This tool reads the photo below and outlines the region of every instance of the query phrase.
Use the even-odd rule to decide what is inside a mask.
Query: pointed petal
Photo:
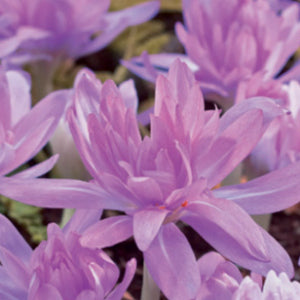
[[[218,138],[212,146],[207,154],[201,157],[197,167],[201,176],[208,178],[208,186],[211,188],[222,181],[250,152],[255,146],[259,140],[263,132],[262,129],[262,122],[263,118],[261,110],[251,110],[251,111],[244,113],[227,127]]]
[[[14,128],[15,139],[17,142],[16,157],[13,165],[9,166],[11,170],[19,166],[38,153],[43,146],[48,142],[65,110],[66,105],[71,92],[67,91],[61,91],[57,92],[53,92],[37,104]]]
[[[31,86],[30,77],[28,73],[19,71],[7,71],[6,75],[9,86],[10,97],[11,109],[11,125],[14,126],[18,122],[30,111],[31,103],[31,96],[30,92]]]
[[[73,215],[68,223],[64,226],[63,231],[65,235],[70,232],[75,231],[79,233],[81,233],[94,224],[99,220],[102,214],[102,210],[92,209],[87,210],[85,209],[77,209]]]
[[[4,247],[0,246],[0,259],[1,263],[7,272],[7,273],[18,287],[22,289],[27,289],[29,285],[30,281],[30,269],[17,257]]]
[[[55,155],[50,158],[36,165],[21,172],[20,172],[13,176],[15,178],[22,179],[26,179],[38,177],[50,171],[58,160],[59,155]]]
[[[138,212],[134,214],[133,219],[133,232],[136,243],[138,247],[141,251],[146,251],[149,246],[153,240],[156,236],[168,212],[166,209],[153,208],[149,208]]]
[[[265,275],[273,266],[277,268],[277,260],[273,260],[273,256],[269,249],[274,246],[276,248],[278,244],[265,238],[264,232],[252,219],[248,214],[237,205],[230,201],[222,199],[214,198],[210,195],[206,200],[203,195],[200,200],[187,206],[186,209],[186,215],[180,218],[185,222],[194,228],[198,233],[224,256],[240,265],[253,271]],[[281,252],[282,260],[287,256]]]
[[[250,214],[260,214],[271,213],[282,210],[300,202],[299,196],[300,190],[299,178],[300,170],[300,162],[297,162],[279,170],[274,171],[246,183],[226,187],[222,187],[213,191],[214,196],[221,198],[225,198],[233,201]]]
[[[175,224],[170,223],[163,226],[158,234],[148,249],[144,253],[144,260],[151,276],[158,286],[166,296],[168,298],[173,300],[194,299],[196,295],[201,282],[196,260],[193,252],[186,238],[176,226]]]
[[[116,244],[120,242],[124,241],[133,235],[133,231],[132,218],[127,216],[117,216],[115,217],[110,217],[100,221],[93,225],[88,228],[82,235],[80,242],[83,246],[91,248],[95,247],[100,248],[108,247]]]
[[[160,5],[159,1],[148,1],[148,2],[137,5],[118,11],[107,13],[104,17],[108,25],[101,33],[98,37],[84,47],[80,53],[80,56],[86,55],[101,49],[111,42],[114,38],[129,26],[134,26],[149,20],[155,16],[159,10]]]
[[[264,97],[257,97],[246,100],[248,101],[243,101],[236,105],[235,105],[222,116],[220,123],[220,130],[223,131],[239,117],[239,116],[248,111],[258,109],[263,112],[263,121],[264,129],[265,131],[272,120],[278,116],[283,115],[284,112],[282,108],[271,99]]]
[[[0,186],[1,194],[5,196],[27,204],[44,207],[55,208],[72,208],[95,209],[101,209],[105,208],[110,209],[123,210],[129,205],[121,200],[121,196],[114,196],[108,193],[99,186],[95,184],[77,180],[59,179],[19,179],[3,177],[0,180]]]
[[[267,266],[258,265],[257,272],[255,269],[254,272],[266,276],[269,270],[273,270],[278,274],[282,273],[283,272],[287,274],[290,279],[295,276],[294,275],[294,268],[291,259],[285,249],[267,232],[264,229],[260,228],[260,229],[265,241],[268,248],[268,252],[270,260]],[[261,268],[260,270],[258,269]],[[268,270],[267,272],[265,271]]]
[[[117,287],[105,298],[108,300],[122,299],[123,296],[128,287],[132,280],[135,274],[136,266],[136,261],[135,259],[131,259],[126,265],[125,274],[123,279],[122,282],[117,285]]]
[[[28,299],[36,299],[51,300],[55,299],[56,300],[64,300],[61,295],[59,291],[52,285],[48,284],[44,284],[40,286],[34,295],[30,295],[32,296]]]
[[[6,249],[20,259],[25,263],[29,262],[32,252],[32,250],[25,240],[21,235],[16,229],[14,226],[4,215],[0,214],[0,246]]]

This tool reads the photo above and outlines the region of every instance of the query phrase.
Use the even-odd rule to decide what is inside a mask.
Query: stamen
[[[181,205],[182,207],[186,207],[188,205],[188,201],[186,199]]]

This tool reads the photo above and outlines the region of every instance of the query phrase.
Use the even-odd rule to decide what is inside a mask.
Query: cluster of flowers
[[[136,268],[135,258],[127,262],[123,280],[119,281],[119,269],[102,249],[132,238],[143,255],[145,268],[157,287],[144,289],[143,299],[155,299],[153,289],[158,288],[170,300],[198,299],[300,299],[300,283],[290,281],[294,275],[294,267],[286,251],[270,234],[254,222],[250,216],[276,212],[298,203],[300,198],[300,84],[300,65],[296,64],[285,73],[281,70],[300,45],[300,17],[298,4],[291,1],[275,0],[182,0],[184,24],[176,24],[176,33],[187,54],[145,54],[122,63],[134,72],[149,80],[156,81],[154,110],[144,119],[137,113],[138,101],[133,83],[130,79],[118,87],[112,80],[101,83],[89,69],[79,71],[72,89],[51,92],[31,108],[30,76],[20,69],[25,63],[48,62],[49,69],[38,71],[53,74],[53,68],[68,57],[74,59],[103,48],[128,26],[139,24],[153,17],[159,11],[159,2],[151,1],[119,11],[108,12],[110,0],[26,0],[22,1],[0,0],[0,55],[2,62],[0,73],[0,142],[0,194],[15,200],[40,207],[77,209],[68,223],[61,229],[54,223],[48,225],[48,239],[32,250],[8,219],[0,214],[0,300],[46,299],[71,300],[121,299],[134,276]],[[73,179],[37,178],[52,169],[58,159],[57,155],[22,171],[15,170],[37,154],[48,141],[61,121],[69,125],[69,131],[63,132],[71,137],[90,176],[88,181]],[[180,220],[190,226],[219,252],[211,252],[197,260],[189,242],[177,225]],[[246,168],[254,179],[244,183],[218,187],[220,183],[247,158]],[[139,128],[141,122],[150,122],[151,134],[142,138]],[[204,98],[215,101],[222,109],[205,110]],[[123,213],[101,220],[102,210],[115,210]],[[244,278],[235,264],[250,270],[252,275]]]

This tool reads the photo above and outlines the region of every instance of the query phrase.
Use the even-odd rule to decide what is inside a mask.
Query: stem
[[[37,104],[36,103],[47,95],[54,90],[53,83],[53,77],[59,62],[59,60],[55,60],[51,61],[41,60],[42,61],[38,61],[31,63],[30,67],[32,75],[33,80],[32,85],[32,94],[33,104]]]
[[[63,209],[62,218],[61,217],[60,227],[62,228],[66,225],[73,215],[75,210],[73,209]]]
[[[144,262],[143,274],[143,278],[142,291],[141,300],[159,300],[160,298],[160,291],[158,287],[153,280],[147,268],[145,263]]]

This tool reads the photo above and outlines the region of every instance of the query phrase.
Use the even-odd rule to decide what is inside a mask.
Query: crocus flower
[[[0,259],[1,263],[0,270],[0,298],[4,300],[34,300],[38,299],[53,300],[81,300],[86,299],[90,300],[107,299],[114,300],[121,299],[135,273],[136,263],[134,259],[127,263],[125,275],[122,282],[116,286],[119,275],[118,267],[114,263],[102,250],[92,250],[80,245],[79,240],[81,235],[81,231],[99,216],[98,211],[93,212],[93,217],[89,216],[86,222],[86,212],[80,210],[63,231],[54,223],[48,225],[47,231],[49,240],[41,242],[39,246],[33,251],[7,218],[0,214]]]
[[[242,282],[243,278],[238,268],[232,263],[224,259],[221,255],[216,252],[209,252],[201,257],[197,262],[201,279],[201,285],[197,295],[196,300],[216,300],[221,298],[223,300],[232,300],[233,295],[235,291],[239,288],[240,283]]]
[[[263,136],[261,140],[255,148],[249,158],[247,166],[254,172],[254,169],[258,173],[263,173],[278,169],[300,160],[300,135],[299,137],[300,129],[300,86],[298,82],[292,81],[289,85],[285,86],[285,90],[288,96],[288,103],[287,108],[289,113],[282,116],[273,121],[270,125],[269,128]]]
[[[0,145],[1,149],[0,166],[0,178],[10,173],[23,164],[35,156],[48,141],[55,129],[64,111],[67,102],[69,91],[61,91],[53,93],[45,98],[35,107],[31,108],[30,85],[29,75],[24,72],[14,71],[5,71],[0,68],[0,78],[1,82],[0,89],[1,98],[0,127]],[[25,177],[32,177],[39,176],[51,169],[56,159],[55,157],[22,172],[14,176]]]
[[[280,14],[277,9],[271,7],[268,0],[214,0],[210,1],[202,0],[183,0],[183,7],[184,25],[179,22],[176,26],[176,32],[178,38],[185,48],[186,55],[167,54],[167,53],[148,56],[144,54],[140,57],[124,63],[132,71],[149,80],[154,81],[158,74],[167,70],[176,57],[182,58],[189,63],[203,89],[205,97],[209,96],[210,100],[216,100],[224,109],[232,106],[235,101],[236,93],[240,83],[255,76],[263,77],[263,81],[267,82],[278,75],[288,60],[300,45],[300,34],[299,7],[296,3],[288,5]],[[299,78],[300,69],[298,65],[280,77],[280,81],[286,81],[292,78]]]
[[[86,170],[79,155],[75,145],[67,122],[66,113],[72,104],[71,97],[67,103],[65,110],[64,116],[62,117],[54,134],[50,141],[51,147],[53,153],[58,153],[60,158],[55,167],[55,175],[65,178],[71,178],[85,180],[90,179],[90,176]],[[138,100],[136,91],[133,80],[128,80],[119,85],[119,89],[123,99],[128,107],[130,107],[137,113]],[[93,78],[94,82],[97,82],[95,74],[90,71],[86,68],[85,72],[89,77]],[[138,118],[143,121],[142,117],[138,115]]]
[[[24,181],[13,178],[0,182],[0,189],[3,194],[20,201],[40,206],[52,207],[103,208],[124,211],[126,215],[107,218],[88,228],[81,239],[81,245],[102,248],[124,240],[133,235],[137,245],[144,255],[145,263],[153,279],[169,299],[191,299],[195,297],[201,281],[193,251],[186,238],[176,225],[180,219],[192,227],[224,256],[233,261],[260,274],[266,274],[271,269],[280,272],[284,271],[291,277],[293,273],[293,268],[289,257],[280,245],[251,219],[247,212],[260,214],[275,211],[298,202],[299,183],[294,173],[299,172],[300,163],[267,175],[232,190],[222,188],[212,189],[246,157],[259,140],[270,122],[277,116],[282,114],[282,110],[269,99],[259,98],[241,102],[220,118],[218,110],[204,112],[204,102],[199,86],[193,75],[184,64],[177,61],[170,69],[168,77],[160,76],[157,82],[154,114],[151,118],[151,136],[142,138],[139,132],[135,111],[125,103],[119,90],[111,80],[102,84],[87,72],[81,72],[76,79],[74,103],[69,113],[70,128],[82,159],[93,180],[89,183],[79,181],[42,179]]]
[[[290,281],[286,273],[281,273],[278,275],[272,270],[269,271],[263,285],[263,281],[261,276],[253,273],[249,276],[243,278],[240,272],[236,266],[230,262],[225,260],[221,255],[215,252],[210,252],[202,256],[198,261],[199,271],[201,275],[201,281],[202,283],[197,296],[196,300],[214,300],[218,299],[231,300],[249,300],[256,299],[260,300],[275,299],[284,299],[297,300],[300,296],[300,283],[296,281]]]
[[[244,278],[239,287],[232,297],[232,300],[256,299],[260,300],[277,299],[286,299],[295,300],[299,299],[300,295],[300,283],[296,281],[290,281],[288,277],[285,273],[281,273],[278,275],[272,270],[270,270],[267,275],[264,283],[263,288],[255,281],[254,281],[249,277]]]
[[[42,58],[46,59],[61,58],[59,59],[72,58],[77,58],[99,50],[108,44],[120,33],[129,26],[136,25],[146,21],[153,17],[157,12],[159,8],[159,1],[148,2],[122,10],[113,12],[108,12],[110,4],[110,0],[80,0],[76,1],[68,0],[33,0],[19,1],[1,0],[0,3],[0,49],[0,58],[12,59],[16,62],[25,62]]]

